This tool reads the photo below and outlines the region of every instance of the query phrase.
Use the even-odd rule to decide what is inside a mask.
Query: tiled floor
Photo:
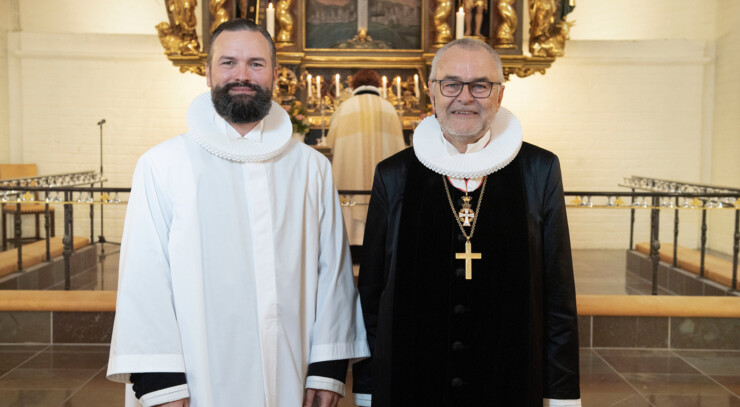
[[[581,386],[583,405],[597,407],[617,406],[624,407],[692,407],[696,406],[719,407],[740,407],[740,351],[674,351],[607,349],[585,350],[581,352]],[[123,385],[106,381],[105,376],[108,346],[76,346],[0,345],[0,407],[82,407],[123,406]],[[340,407],[350,407],[351,403],[349,397],[341,402]]]
[[[638,349],[581,349],[581,386],[583,405],[589,407],[605,407],[609,406],[630,407],[662,406],[671,407],[740,407],[740,351],[677,351]],[[108,346],[20,345],[0,345],[0,407],[84,407],[123,406],[123,386],[105,380]],[[625,250],[575,250],[574,257],[577,292],[583,294],[648,294],[650,288],[648,283],[638,279],[627,281],[625,277]],[[106,245],[106,252],[98,268],[97,289],[116,290],[118,246]],[[351,397],[340,402],[340,407],[351,407]]]

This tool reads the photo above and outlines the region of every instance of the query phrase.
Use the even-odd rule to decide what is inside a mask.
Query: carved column
[[[500,23],[498,26],[496,34],[495,48],[502,49],[508,49],[517,48],[515,40],[515,36],[518,25],[518,18],[514,6],[515,0],[498,0],[497,8],[500,18]]]
[[[433,18],[435,30],[435,39],[433,45],[434,47],[439,48],[452,40],[452,34],[450,26],[447,22],[453,7],[453,2],[450,0],[438,0],[436,4],[437,6],[433,13]]]

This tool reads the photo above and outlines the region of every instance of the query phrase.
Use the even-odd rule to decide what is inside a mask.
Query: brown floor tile
[[[740,399],[732,397],[693,395],[656,395],[648,398],[655,407],[740,407]]]
[[[104,406],[124,406],[124,401],[125,385],[120,383],[113,382],[106,379],[106,369],[102,369],[97,375],[69,398],[61,407],[81,407]]]
[[[730,399],[735,397],[724,388],[707,377],[703,375],[683,374],[630,373],[622,375],[647,398],[659,396],[685,396],[689,397],[708,396]]]
[[[689,363],[710,376],[715,374],[720,375],[740,376],[740,351],[714,351],[692,350],[676,350],[675,353]]]
[[[22,366],[25,370],[26,368],[35,369],[90,369],[97,370],[108,364],[108,353],[88,352],[56,352],[47,350],[40,353],[32,358]]]
[[[6,390],[0,389],[0,407],[44,407],[59,406],[64,400],[70,396],[71,390],[44,390],[36,389],[14,390]]]
[[[97,369],[33,369],[17,368],[3,376],[0,382],[0,389],[20,389],[31,390],[35,389],[54,390],[75,390],[87,382],[97,371]]]
[[[621,374],[652,374],[656,373],[663,374],[684,374],[695,375],[700,373],[696,369],[675,355],[671,351],[663,350],[621,349],[596,349],[595,351],[602,357]]]

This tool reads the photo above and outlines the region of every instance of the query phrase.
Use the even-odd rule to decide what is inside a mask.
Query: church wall
[[[731,187],[740,188],[740,77],[738,73],[740,69],[740,2],[732,0],[721,0],[718,7],[716,81],[714,125],[714,133],[711,171],[713,184]],[[711,213],[709,227],[711,232],[709,243],[712,248],[727,253],[732,253],[732,235],[734,231],[734,211]]]
[[[704,86],[701,80],[686,81],[686,78],[701,78],[710,60],[705,57],[709,45],[703,41],[673,40],[639,41],[572,41],[568,43],[565,57],[559,59],[545,74],[526,78],[512,78],[506,87],[503,104],[517,114],[522,122],[525,139],[555,152],[561,159],[565,189],[571,191],[629,191],[618,186],[624,178],[632,175],[700,182],[701,166]],[[627,248],[629,241],[629,210],[604,210],[570,209],[569,213],[573,246],[577,248]],[[693,247],[696,243],[698,226],[692,223],[694,217],[686,215],[682,221],[681,243]],[[649,216],[639,211],[635,239],[640,242],[648,239]],[[672,213],[665,212],[662,221],[661,240],[672,241]]]
[[[138,157],[151,147],[186,130],[185,116],[188,105],[194,96],[206,90],[205,79],[201,76],[180,74],[163,55],[155,35],[75,34],[22,33],[10,33],[20,43],[19,60],[20,69],[18,87],[23,96],[21,125],[22,137],[22,154],[25,162],[38,164],[40,173],[47,174],[100,169],[100,131],[96,123],[104,117],[107,121],[103,128],[103,164],[108,186],[128,187]],[[119,241],[124,208],[105,207],[107,240]],[[87,208],[76,207],[78,233],[90,233]],[[58,220],[57,231],[62,226]]]
[[[713,40],[715,36],[714,26],[717,13],[717,0],[704,0],[699,2],[692,0],[639,0],[597,1],[576,1],[576,7],[567,19],[576,23],[570,34],[572,40],[634,40],[657,39],[696,39]]]
[[[575,22],[565,53],[545,75],[511,79],[503,102],[522,119],[526,140],[555,151],[561,158],[566,189],[617,190],[622,177],[634,174],[692,181],[701,181],[705,133],[705,82],[685,80],[703,76],[712,60],[706,56],[712,46],[704,40],[714,38],[715,0],[694,8],[695,2],[686,0],[626,1],[618,2],[580,2],[568,19]],[[10,119],[10,139],[19,141],[8,153],[11,160],[38,163],[42,174],[99,168],[99,131],[95,123],[104,117],[104,167],[109,186],[129,186],[136,158],[150,147],[185,130],[185,112],[191,99],[206,88],[204,77],[179,73],[164,56],[153,26],[167,19],[162,1],[132,0],[127,2],[75,0],[0,0],[18,2],[22,32],[9,34],[8,44],[17,44],[9,59],[10,91],[23,96],[4,107],[0,97],[0,120],[11,109],[21,113]],[[629,241],[629,211],[570,210],[574,248],[625,248]],[[124,208],[106,208],[106,238],[119,240]],[[696,247],[698,228],[694,215],[682,215],[682,244]],[[636,241],[647,240],[648,212],[639,212]],[[665,213],[662,221],[661,238],[670,241],[672,214]],[[78,210],[77,228],[84,234],[86,210]],[[0,155],[4,144],[0,128]]]
[[[0,163],[8,163],[10,158],[9,153],[9,105],[8,82],[8,52],[7,35],[12,26],[11,0],[0,0]]]

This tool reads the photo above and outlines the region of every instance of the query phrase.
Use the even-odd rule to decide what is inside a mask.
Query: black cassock
[[[374,406],[542,406],[542,399],[580,399],[579,386],[577,320],[571,254],[559,161],[554,154],[525,142],[511,164],[489,175],[471,244],[473,252],[482,254],[482,260],[472,260],[472,280],[465,280],[465,262],[454,257],[464,251],[465,240],[451,210],[441,175],[422,166],[411,147],[380,163],[376,170],[365,233],[359,279],[359,289],[372,357],[353,366],[354,393],[372,393]],[[456,210],[460,210],[462,192],[448,184]],[[477,206],[482,187],[471,193],[473,209]]]

